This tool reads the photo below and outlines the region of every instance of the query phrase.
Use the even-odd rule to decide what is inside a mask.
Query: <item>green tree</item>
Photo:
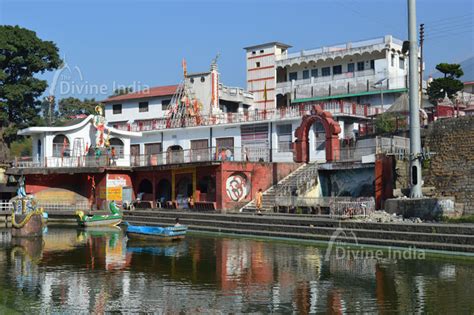
[[[381,134],[390,133],[396,131],[396,117],[394,114],[388,113],[383,113],[385,114],[378,115],[375,120],[375,124],[376,132]]]
[[[16,26],[10,26],[4,25],[0,27],[0,133],[8,147],[17,137],[17,132],[19,128],[23,128],[32,124],[41,123],[41,118],[38,114],[40,111],[40,102],[37,98],[44,92],[47,87],[47,82],[34,77],[35,75],[54,70],[60,67],[63,61],[59,57],[57,45],[50,41],[44,41],[37,37],[36,33],[30,30]]]
[[[68,97],[60,100],[58,104],[61,119],[68,119],[72,116],[81,115],[83,114],[88,115],[95,113],[95,107],[101,104],[94,99],[95,98],[81,100],[77,98],[72,97]]]
[[[111,96],[118,96],[128,94],[133,92],[133,88],[131,87],[122,87],[115,89],[115,90]]]
[[[443,73],[444,77],[435,79],[431,82],[427,90],[427,93],[431,102],[434,103],[439,99],[443,98],[447,94],[448,98],[452,98],[457,92],[463,90],[463,83],[457,79],[464,74],[459,64],[453,64],[441,63],[436,66],[437,70]]]

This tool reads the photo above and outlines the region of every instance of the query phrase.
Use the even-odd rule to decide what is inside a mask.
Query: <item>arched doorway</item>
[[[200,200],[203,201],[215,201],[216,199],[216,188],[215,177],[214,179],[210,176],[206,175],[199,180],[198,184],[198,188],[200,195]]]
[[[122,140],[118,138],[113,138],[109,140],[111,150],[113,148],[115,152],[115,157],[120,158],[124,158],[124,144]]]
[[[149,200],[152,198],[153,188],[151,181],[147,179],[143,179],[140,183],[138,187],[137,196],[141,196],[141,199],[144,200]]]
[[[171,199],[171,184],[169,180],[165,179],[162,179],[158,182],[157,187],[155,199],[159,201],[162,202],[170,201]]]
[[[174,145],[167,148],[167,164],[179,163],[183,163],[184,161],[184,152],[182,147],[178,145]]]
[[[309,152],[310,145],[309,144],[309,132],[312,126],[316,121],[320,121],[322,123],[325,133],[326,138],[325,140],[326,162],[332,162],[339,159],[340,153],[339,133],[342,131],[338,122],[334,120],[331,113],[323,111],[320,106],[314,105],[309,115],[304,115],[300,126],[296,129],[295,134],[296,139],[294,147],[294,161],[299,163],[303,162],[305,163],[309,162],[310,155]]]
[[[70,143],[68,138],[64,135],[60,134],[61,135],[56,135],[53,139],[53,157],[59,157],[70,156]]]
[[[176,189],[177,195],[177,199],[182,198],[187,198],[193,195],[193,188],[192,179],[187,176],[182,178],[178,181]]]

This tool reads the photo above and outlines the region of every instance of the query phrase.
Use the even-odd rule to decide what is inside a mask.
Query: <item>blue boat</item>
[[[126,233],[129,239],[137,240],[156,241],[171,241],[180,240],[184,238],[187,232],[187,226],[180,225],[169,227],[145,226],[134,226],[125,221],[125,224],[127,227]]]

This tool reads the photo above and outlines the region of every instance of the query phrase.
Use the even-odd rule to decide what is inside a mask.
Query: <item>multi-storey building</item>
[[[255,94],[255,101],[259,109],[263,109],[262,104],[266,104],[267,109],[284,107],[297,103],[315,101],[342,100],[359,104],[368,104],[372,106],[388,108],[400,94],[407,92],[408,59],[402,52],[402,41],[388,35],[380,38],[323,47],[291,53],[287,52],[291,46],[276,42],[246,47],[247,67],[247,88]],[[267,97],[266,103],[264,95],[265,85]]]
[[[78,183],[87,179],[83,176],[71,178],[70,173],[88,173],[96,175],[100,193],[94,197],[98,204],[119,197],[108,194],[109,188],[116,193],[118,184],[124,200],[144,192],[144,199],[154,201],[163,199],[175,201],[179,197],[194,195],[196,202],[210,202],[221,208],[235,207],[251,200],[259,188],[266,189],[296,167],[293,162],[328,162],[347,161],[372,165],[375,159],[376,143],[373,139],[357,140],[357,146],[345,151],[341,144],[353,142],[362,130],[362,126],[383,110],[382,104],[387,107],[398,96],[406,91],[406,63],[401,51],[401,41],[385,36],[384,38],[288,54],[289,45],[275,42],[245,48],[247,64],[247,90],[222,85],[215,61],[208,72],[186,73],[183,84],[157,87],[105,99],[105,117],[92,116],[64,127],[33,127],[20,131],[22,135],[32,136],[34,157],[16,162],[13,174],[27,174],[27,190],[35,193],[67,181],[78,182],[70,189],[83,196],[91,197],[88,186]],[[104,130],[112,152],[105,157],[92,154],[90,148],[98,147],[98,141],[104,140],[97,133]],[[177,103],[186,106],[186,116],[176,116]],[[45,168],[49,172],[38,176],[38,168]],[[184,88],[188,91],[186,100],[179,94]]]

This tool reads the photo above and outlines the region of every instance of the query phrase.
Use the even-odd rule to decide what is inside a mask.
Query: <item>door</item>
[[[204,161],[208,161],[209,159],[208,139],[203,139],[201,140],[192,140],[191,143],[191,162]]]
[[[140,153],[140,146],[137,144],[135,144],[130,146],[131,152],[131,160],[132,166],[140,166],[140,157],[139,159]]]
[[[148,160],[149,165],[157,165],[162,164],[162,159],[161,155],[162,151],[162,144],[160,143],[148,143],[150,144],[145,144],[145,153],[146,157]]]

